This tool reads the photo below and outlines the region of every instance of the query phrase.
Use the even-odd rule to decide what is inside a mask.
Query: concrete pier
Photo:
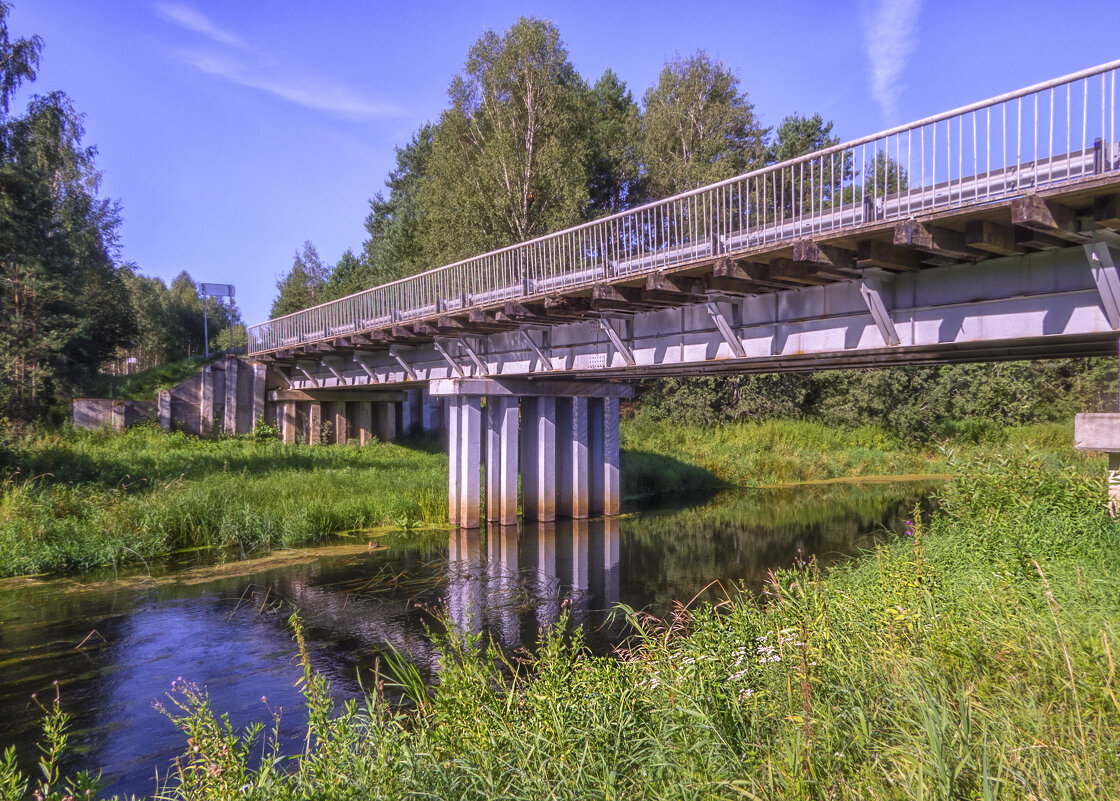
[[[318,445],[322,444],[322,402],[314,400],[309,403],[308,416],[308,441],[310,445]]]
[[[486,521],[508,525],[516,523],[518,494],[519,432],[519,406],[516,398],[492,397],[487,399],[486,448]]]
[[[481,398],[477,396],[455,396],[450,399],[449,440],[449,471],[450,475],[449,492],[449,521],[463,528],[478,528],[480,524],[482,419]]]
[[[508,524],[516,522],[518,474],[520,478],[522,516],[528,521],[551,522],[562,516],[581,520],[593,515],[618,515],[620,506],[618,453],[619,399],[633,394],[629,385],[594,382],[473,378],[432,381],[432,396],[447,398],[450,465],[449,486],[449,519],[455,526],[476,528],[484,517],[478,512],[482,500],[478,466],[484,452],[486,465],[486,521]],[[486,399],[485,425],[482,425],[482,398]]]

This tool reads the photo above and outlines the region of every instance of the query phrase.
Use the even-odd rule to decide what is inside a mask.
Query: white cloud
[[[879,104],[887,121],[894,121],[902,88],[900,78],[916,42],[916,26],[921,0],[874,0],[873,5],[865,10],[863,23],[865,47],[870,63],[872,95]]]
[[[237,33],[221,28],[200,12],[186,5],[169,2],[158,2],[153,6],[157,14],[186,30],[203,35],[219,48],[206,50],[184,49],[177,53],[178,57],[192,68],[207,75],[267,93],[298,106],[350,118],[382,118],[403,116],[404,112],[393,104],[377,101],[321,76],[299,70],[290,64],[281,65],[249,45]]]
[[[160,2],[155,5],[156,11],[166,19],[188,30],[201,34],[222,45],[243,49],[247,47],[244,41],[237,35],[218,26],[200,12],[187,6],[166,2]]]
[[[381,118],[402,116],[404,112],[394,105],[369,99],[345,87],[334,84],[328,80],[309,75],[282,74],[280,70],[262,65],[251,65],[239,60],[215,54],[195,51],[183,51],[180,55],[186,63],[198,71],[236,84],[268,93],[299,106],[352,118]]]

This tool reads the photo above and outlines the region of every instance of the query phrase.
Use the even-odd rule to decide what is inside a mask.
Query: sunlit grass
[[[184,548],[210,547],[245,554],[273,547],[313,544],[339,532],[384,525],[403,526],[445,524],[447,513],[446,456],[423,448],[392,444],[328,447],[291,446],[242,438],[208,441],[143,426],[121,435],[78,432],[39,435],[25,442],[19,472],[7,480],[0,495],[0,576],[77,569],[157,558]]]

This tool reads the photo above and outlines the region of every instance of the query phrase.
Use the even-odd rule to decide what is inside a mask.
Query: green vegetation
[[[986,364],[949,364],[932,366],[837,370],[807,373],[664,379],[648,383],[642,397],[642,410],[654,420],[709,428],[735,422],[775,419],[812,421],[847,430],[873,425],[883,431],[891,441],[905,445],[925,445],[947,439],[998,444],[1006,429],[1038,423],[1069,422],[1076,413],[1115,409],[1117,364],[1115,358],[1073,358],[1042,361],[1015,361]]]
[[[1120,563],[1115,546],[1120,526],[1106,514],[1099,462],[1049,463],[1015,449],[1015,455],[959,464],[932,520],[912,524],[906,536],[823,574],[814,562],[773,574],[762,603],[738,595],[715,607],[680,608],[669,620],[652,620],[629,612],[636,634],[618,658],[595,657],[582,650],[580,636],[560,625],[543,639],[531,664],[515,664],[491,646],[451,631],[441,637],[440,685],[427,689],[402,660],[391,660],[385,682],[395,682],[409,702],[391,707],[380,695],[334,709],[323,677],[315,674],[295,621],[309,715],[306,752],[294,763],[254,755],[280,753],[259,730],[233,731],[196,686],[178,686],[165,712],[192,739],[164,793],[181,798],[261,797],[616,798],[1056,799],[1115,798],[1120,791],[1120,712],[1115,664],[1120,643]],[[10,761],[0,764],[0,786],[19,791],[26,781]]]
[[[184,548],[213,548],[241,555],[273,547],[312,544],[343,531],[386,525],[405,527],[446,523],[447,508],[446,456],[421,449],[395,445],[314,447],[283,445],[274,439],[235,438],[207,441],[145,425],[121,434],[77,432],[29,437],[12,442],[9,458],[16,470],[0,484],[0,576],[84,568],[157,558]]]
[[[99,375],[88,385],[88,394],[93,397],[97,397],[128,400],[155,400],[160,390],[169,389],[197,373],[206,364],[206,360],[199,355],[170,362],[135,373],[124,375]]]
[[[990,454],[1002,448],[1015,449],[1030,447],[1052,454],[1068,455],[1073,435],[1071,422],[1056,422],[1017,426],[999,426],[984,420],[944,424],[944,430],[951,433],[940,440],[919,447],[904,440],[883,425],[867,424],[852,428],[816,420],[767,420],[724,424],[715,427],[672,422],[645,408],[625,421],[621,431],[626,489],[633,494],[658,494],[668,487],[693,489],[712,486],[713,480],[733,486],[756,486],[874,476],[890,476],[950,473],[949,454]]]

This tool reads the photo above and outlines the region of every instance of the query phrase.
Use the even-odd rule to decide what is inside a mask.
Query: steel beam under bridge
[[[634,379],[665,375],[793,371],[940,362],[997,360],[1115,353],[1120,319],[1120,237],[1100,231],[1090,244],[899,274],[866,271],[859,279],[744,297],[711,295],[702,303],[634,313],[605,312],[598,318],[453,338],[384,350],[337,351],[316,361],[304,359],[288,368],[293,389],[314,388],[348,390],[388,389],[409,383],[458,378],[603,380]]]

